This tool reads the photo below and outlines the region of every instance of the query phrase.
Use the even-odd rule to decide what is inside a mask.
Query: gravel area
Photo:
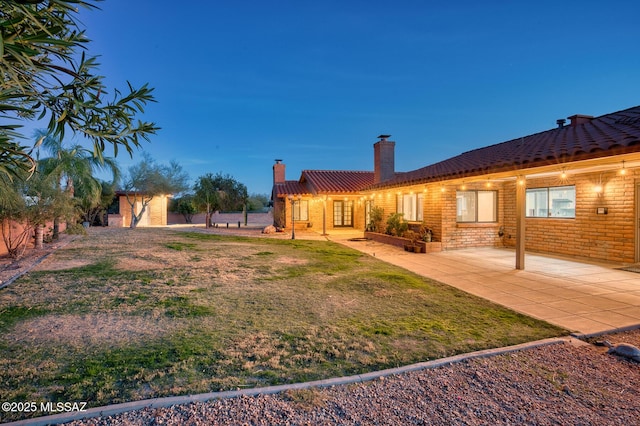
[[[524,350],[508,354],[470,360],[442,367],[392,376],[365,383],[285,392],[281,394],[234,398],[128,412],[113,416],[72,422],[73,426],[88,425],[488,425],[592,425],[640,425],[640,364],[608,354],[605,347],[564,343]],[[640,329],[606,337],[613,343],[627,342],[640,347]]]

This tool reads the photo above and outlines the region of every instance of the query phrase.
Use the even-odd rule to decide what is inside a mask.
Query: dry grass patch
[[[69,345],[79,348],[93,346],[117,346],[135,343],[147,339],[159,339],[175,331],[177,324],[164,317],[147,317],[104,314],[72,315],[56,315],[50,314],[23,321],[17,324],[5,337],[8,341],[34,346],[47,345]]]
[[[524,316],[433,281],[425,279],[361,253],[330,242],[227,237],[160,229],[91,229],[88,237],[81,238],[54,253],[40,271],[33,271],[0,292],[0,331],[5,337],[0,343],[0,400],[88,401],[91,406],[155,397],[297,382],[362,373],[469,351],[512,344],[563,334],[564,330]]]

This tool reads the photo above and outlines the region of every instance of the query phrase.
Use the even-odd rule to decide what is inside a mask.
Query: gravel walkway
[[[473,359],[443,367],[398,375],[365,383],[327,388],[290,391],[281,394],[244,397],[129,412],[114,416],[71,422],[73,426],[88,425],[489,425],[593,425],[640,425],[640,364],[606,354],[606,348],[591,345],[575,346],[568,344],[556,344],[488,358]],[[614,343],[625,342],[640,346],[640,329],[606,337]]]

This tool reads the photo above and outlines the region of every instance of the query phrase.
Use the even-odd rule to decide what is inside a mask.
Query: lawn
[[[37,268],[0,292],[0,401],[85,401],[92,406],[156,397],[307,381],[371,371],[479,350],[561,335],[566,331],[499,306],[331,242],[214,236],[202,233],[155,229],[91,229],[91,233],[58,250]]]

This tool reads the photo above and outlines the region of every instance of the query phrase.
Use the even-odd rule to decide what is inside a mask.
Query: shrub
[[[408,229],[408,222],[405,221],[403,215],[400,213],[393,213],[387,220],[387,224],[386,233],[395,236],[402,236]]]
[[[81,224],[76,223],[74,224],[69,223],[65,232],[70,235],[87,235],[87,232],[84,226]]]
[[[382,232],[382,225],[384,214],[384,209],[381,207],[372,207],[370,214],[370,221],[368,225],[368,230],[374,232]]]

